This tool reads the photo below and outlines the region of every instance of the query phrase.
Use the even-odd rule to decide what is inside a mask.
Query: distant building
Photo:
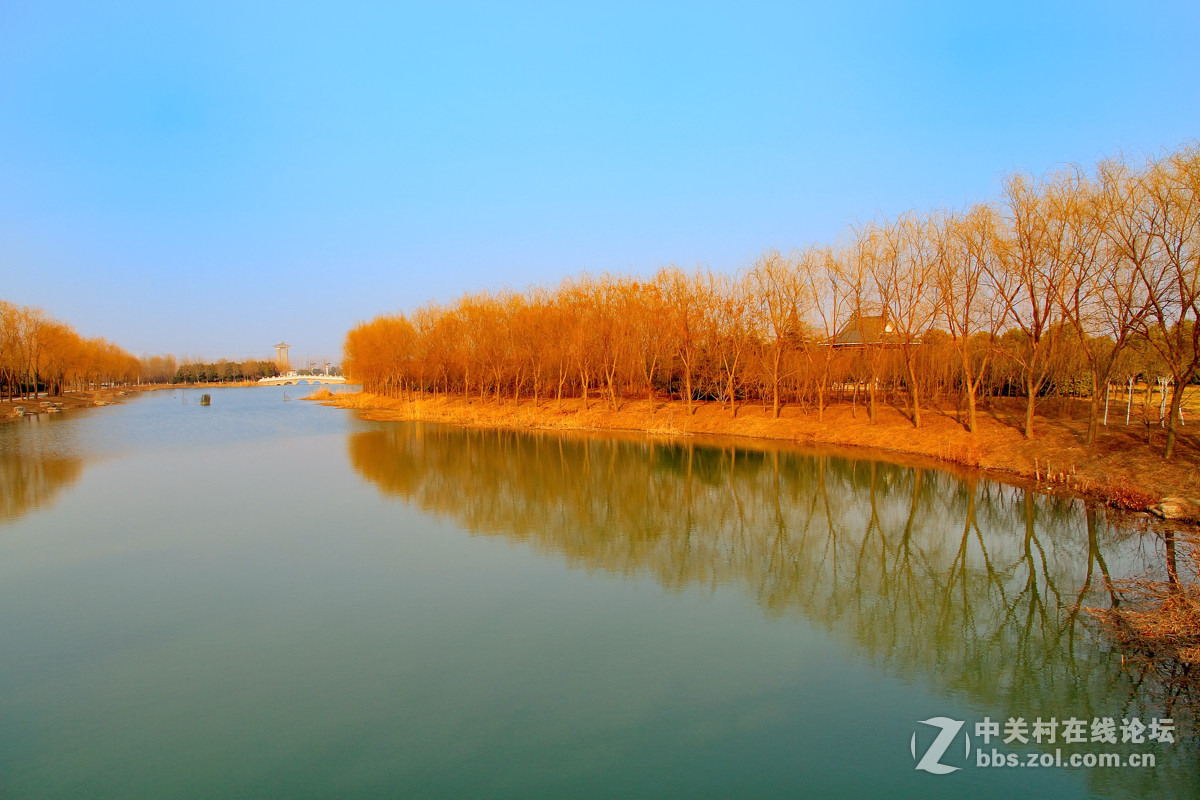
[[[288,351],[290,345],[282,341],[275,346],[276,354],[275,362],[278,369],[281,373],[285,373],[290,370]]]
[[[862,315],[854,314],[833,339],[833,347],[859,347],[867,345],[885,345],[897,343],[897,337],[894,328],[884,315]]]

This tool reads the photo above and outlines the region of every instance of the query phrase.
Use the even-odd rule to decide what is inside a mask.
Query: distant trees
[[[83,338],[68,324],[52,318],[39,308],[19,306],[0,299],[0,399],[34,397],[38,393],[59,395],[68,390],[88,389],[103,385],[122,385],[136,382],[149,383],[214,382],[255,380],[280,374],[274,362],[267,360],[192,362],[178,364],[174,355],[160,355],[137,358],[113,343],[101,338]],[[394,342],[396,338],[388,331],[385,338]]]
[[[116,345],[101,338],[83,338],[67,324],[49,317],[42,309],[16,305],[0,299],[0,397],[7,399],[34,397],[39,391],[58,396],[67,388],[82,389],[104,384],[123,384],[138,380],[140,371],[137,359]]]
[[[280,373],[275,362],[268,360],[249,360],[240,362],[223,359],[214,362],[186,362],[178,366],[170,377],[169,383],[204,383],[249,381],[276,376]],[[159,358],[169,359],[169,363],[174,363],[174,356]]]
[[[1038,179],[1019,174],[1008,179],[998,203],[977,205],[962,213],[909,214],[855,228],[837,247],[814,246],[788,255],[770,250],[737,276],[664,267],[651,277],[583,276],[525,292],[481,293],[360,324],[346,335],[344,369],[368,391],[397,396],[428,392],[457,393],[495,401],[579,397],[589,406],[595,394],[616,409],[624,396],[675,397],[693,414],[697,401],[718,400],[736,416],[740,404],[758,401],[775,417],[790,403],[823,415],[828,404],[867,395],[872,420],[878,391],[893,403],[901,396],[916,428],[928,403],[948,395],[965,411],[964,428],[977,430],[977,403],[1000,394],[1024,399],[1024,434],[1033,437],[1036,405],[1048,396],[1089,398],[1089,442],[1107,420],[1112,382],[1124,387],[1127,417],[1133,409],[1133,384],[1146,386],[1141,419],[1166,428],[1168,456],[1175,446],[1183,390],[1200,372],[1200,151],[1194,145],[1138,168],[1117,160],[1101,163],[1091,175],[1077,168]]]

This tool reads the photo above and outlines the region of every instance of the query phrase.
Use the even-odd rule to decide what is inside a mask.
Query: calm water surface
[[[987,744],[974,737],[974,723],[989,719],[1167,717],[1176,713],[1148,678],[1125,668],[1079,607],[1108,605],[1112,580],[1160,568],[1161,542],[1127,532],[1077,501],[1047,498],[983,479],[803,452],[631,438],[535,435],[356,420],[346,412],[283,399],[303,387],[213,390],[213,406],[199,407],[197,392],[150,393],[122,405],[0,426],[0,798],[631,797],[1200,797],[1200,746],[1186,725],[1175,744]],[[984,768],[975,751],[1040,755],[1061,752],[1155,753],[1155,768]],[[960,770],[936,776],[914,768],[938,732],[919,720],[962,719],[972,750],[959,735],[940,761]]]

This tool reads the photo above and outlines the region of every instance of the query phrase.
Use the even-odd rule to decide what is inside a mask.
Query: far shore
[[[691,416],[681,401],[623,399],[615,411],[605,400],[592,399],[587,408],[579,398],[543,401],[537,406],[528,397],[519,401],[423,395],[406,400],[370,394],[318,391],[310,398],[356,411],[366,419],[423,421],[476,427],[555,430],[622,431],[671,436],[730,436],[864,449],[884,458],[902,455],[995,472],[1013,482],[1034,485],[1040,489],[1096,498],[1117,508],[1161,514],[1200,523],[1200,436],[1184,428],[1179,437],[1176,454],[1169,462],[1162,457],[1163,431],[1152,427],[1148,446],[1145,426],[1111,418],[1091,447],[1085,446],[1086,409],[1066,401],[1047,400],[1035,420],[1035,438],[1027,441],[1022,434],[1023,405],[1002,400],[980,410],[978,433],[967,433],[953,407],[935,407],[924,412],[922,428],[916,429],[901,408],[881,404],[874,424],[861,405],[837,404],[826,409],[821,420],[815,410],[786,406],[777,420],[759,404],[740,405],[735,416],[718,402],[699,403]]]
[[[234,382],[195,383],[189,384],[136,384],[84,390],[68,390],[60,395],[39,394],[36,398],[26,398],[0,399],[0,422],[11,422],[21,419],[16,410],[23,407],[26,416],[32,416],[47,412],[46,406],[53,403],[62,411],[115,404],[139,392],[182,389],[205,389],[256,386],[258,381],[240,381]]]
[[[140,392],[180,390],[201,390],[260,386],[258,380],[165,384],[135,384],[84,390],[68,390],[60,395],[39,394],[36,398],[0,398],[0,423],[20,419],[15,413],[16,407],[23,407],[29,416],[42,413],[47,403],[57,404],[64,410],[91,407],[116,403],[129,396]]]

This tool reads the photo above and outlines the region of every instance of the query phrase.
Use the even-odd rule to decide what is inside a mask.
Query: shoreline
[[[954,407],[927,407],[923,427],[916,430],[901,408],[880,403],[876,423],[869,423],[865,408],[839,404],[827,408],[821,420],[815,411],[787,405],[777,421],[760,404],[739,405],[736,416],[718,402],[699,402],[689,417],[684,404],[676,400],[622,399],[614,411],[605,399],[591,400],[585,410],[582,399],[547,400],[536,406],[531,399],[497,401],[440,395],[394,398],[360,392],[334,392],[318,387],[306,398],[357,412],[364,419],[418,421],[483,428],[635,434],[641,436],[737,438],[751,441],[824,446],[853,455],[903,461],[919,461],[939,468],[956,467],[993,473],[1007,481],[1049,492],[1093,498],[1119,509],[1151,513],[1173,521],[1200,523],[1200,436],[1185,428],[1180,433],[1176,457],[1167,462],[1161,455],[1161,429],[1151,429],[1152,445],[1145,444],[1145,426],[1114,424],[1102,428],[1093,447],[1085,446],[1086,417],[1055,401],[1047,401],[1035,421],[1035,439],[1026,441],[1020,431],[1023,405],[1001,401],[979,411],[979,432],[969,434],[958,420]],[[254,385],[242,383],[146,385],[68,392],[61,396],[0,402],[0,422],[15,422],[17,406],[24,406],[30,416],[47,412],[42,403],[58,403],[64,411],[115,404],[139,392]]]
[[[54,396],[42,394],[33,399],[27,398],[0,399],[0,424],[14,422],[24,418],[49,413],[58,413],[117,404],[136,394],[147,392],[181,389],[226,388],[252,386],[257,382],[227,382],[223,383],[181,384],[143,384],[83,390],[69,390]],[[56,405],[59,411],[53,412],[47,410],[46,405]],[[19,406],[25,409],[25,415],[17,415],[16,410]]]
[[[1025,440],[1020,430],[1023,405],[1001,401],[979,410],[977,434],[968,433],[958,421],[954,407],[926,407],[922,429],[916,429],[900,408],[879,403],[876,423],[869,423],[865,407],[840,404],[827,408],[821,420],[815,411],[785,406],[778,421],[770,418],[770,411],[757,404],[739,405],[736,416],[718,402],[700,402],[690,417],[682,401],[623,399],[614,411],[603,397],[585,404],[578,398],[544,401],[536,407],[531,399],[497,401],[438,395],[401,399],[363,393],[316,392],[309,399],[358,412],[362,419],[406,420],[480,427],[531,430],[617,432],[676,437],[701,435],[848,448],[884,458],[900,456],[982,470],[1042,491],[1094,498],[1118,509],[1149,512],[1174,521],[1200,523],[1200,441],[1191,431],[1181,431],[1176,455],[1168,462],[1160,455],[1163,433],[1153,428],[1148,446],[1144,426],[1116,424],[1102,427],[1093,446],[1085,446],[1086,414],[1071,415],[1070,405],[1048,400],[1035,420],[1035,439]]]
[[[60,395],[40,395],[35,398],[17,398],[0,400],[0,423],[10,422],[47,413],[59,413],[81,409],[100,407],[119,403],[131,395],[154,387],[125,386],[88,390],[68,391]],[[47,411],[47,405],[58,406],[56,412]],[[16,408],[25,408],[25,415],[17,415]]]

